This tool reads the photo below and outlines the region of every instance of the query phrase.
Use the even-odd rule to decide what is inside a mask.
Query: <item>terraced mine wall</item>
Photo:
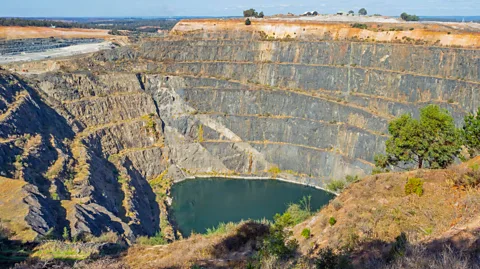
[[[41,52],[52,49],[62,48],[74,45],[84,44],[99,43],[103,42],[103,39],[90,39],[86,38],[72,39],[45,38],[37,38],[35,39],[25,39],[3,40],[0,39],[0,55],[17,55],[21,53]]]
[[[137,235],[152,235],[161,230],[171,238],[175,238],[175,230],[168,225],[168,187],[171,182],[195,175],[228,175],[273,176],[322,187],[332,179],[371,173],[374,155],[384,151],[384,143],[388,136],[388,121],[404,113],[418,114],[418,109],[432,102],[451,111],[457,123],[461,123],[466,112],[475,112],[479,105],[480,65],[479,50],[474,48],[452,48],[435,46],[360,42],[345,40],[267,40],[261,32],[193,31],[174,35],[167,38],[149,39],[133,46],[100,52],[92,56],[59,61],[50,66],[58,71],[23,78],[2,71],[0,83],[0,177],[1,186],[14,186],[18,199],[9,199],[5,208],[16,208],[22,217],[7,216],[27,227],[24,237],[47,234],[51,229],[60,235],[66,226],[72,235],[92,234],[98,236],[103,232],[114,231],[132,239]]]

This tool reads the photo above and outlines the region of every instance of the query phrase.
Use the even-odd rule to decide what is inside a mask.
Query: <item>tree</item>
[[[245,25],[248,25],[246,26],[251,25],[251,22],[249,18],[248,17],[245,21]]]
[[[471,157],[479,155],[480,151],[480,107],[476,114],[469,114],[464,117],[464,125],[461,131],[462,141],[467,148]]]
[[[386,155],[380,155],[375,158],[377,166],[384,168],[391,165],[403,164],[407,166],[415,165],[419,168],[426,166],[433,169],[444,168],[451,164],[460,151],[459,131],[455,128],[454,121],[452,117],[447,110],[442,109],[435,105],[429,105],[420,110],[420,120],[412,118],[409,114],[405,114],[389,123],[389,131],[391,136],[386,142]]]
[[[352,10],[348,11],[348,14],[354,14],[354,12],[355,11]]]
[[[416,15],[412,15],[408,14],[405,12],[404,12],[400,15],[401,19],[402,19],[406,21],[419,21],[419,17]]]
[[[258,14],[258,18],[264,18],[264,14],[263,11]]]
[[[363,16],[367,15],[367,10],[365,8],[361,8],[358,12],[359,15],[365,15]]]
[[[243,10],[244,17],[254,17],[258,16],[258,13],[255,11],[256,10],[252,8],[244,11]]]

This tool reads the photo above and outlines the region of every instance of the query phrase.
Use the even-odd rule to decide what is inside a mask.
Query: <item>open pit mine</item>
[[[178,237],[175,227],[169,224],[169,185],[189,177],[210,176],[271,177],[322,188],[333,179],[354,175],[364,176],[372,173],[375,155],[385,151],[389,121],[405,113],[418,114],[419,109],[427,104],[436,104],[449,110],[459,125],[465,114],[475,112],[480,105],[480,32],[453,24],[417,23],[367,23],[368,29],[354,28],[348,23],[263,19],[253,19],[249,27],[240,19],[216,20],[181,20],[166,37],[141,39],[128,45],[85,55],[39,61],[3,64],[0,74],[0,189],[0,212],[1,220],[7,219],[17,239],[31,240],[50,233],[60,236],[66,229],[72,237],[88,234],[96,236],[111,230],[131,240],[140,235],[153,235],[160,231],[172,240]]]

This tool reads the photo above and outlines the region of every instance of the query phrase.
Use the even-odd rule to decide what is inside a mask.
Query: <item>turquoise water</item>
[[[175,221],[181,233],[185,236],[191,235],[192,230],[196,233],[205,233],[206,229],[216,226],[222,222],[236,222],[249,219],[273,219],[274,214],[284,212],[290,203],[298,203],[305,196],[311,196],[311,210],[317,210],[330,201],[334,196],[328,192],[310,187],[274,180],[256,180],[213,178],[201,179],[187,180],[173,185],[171,192],[173,200],[172,209]]]

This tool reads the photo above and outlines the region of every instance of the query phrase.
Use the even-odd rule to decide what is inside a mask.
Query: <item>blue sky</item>
[[[243,10],[252,7],[258,10],[263,10],[266,15],[291,12],[296,14],[315,9],[321,13],[333,13],[340,10],[345,11],[352,10],[356,11],[364,6],[370,14],[378,13],[384,15],[398,15],[403,11],[419,15],[449,15],[480,16],[480,0],[365,0],[361,1],[345,0],[210,0],[96,0],[0,0],[0,16],[14,16],[29,17],[33,16],[44,17],[65,17],[126,16],[216,16],[241,15]]]

